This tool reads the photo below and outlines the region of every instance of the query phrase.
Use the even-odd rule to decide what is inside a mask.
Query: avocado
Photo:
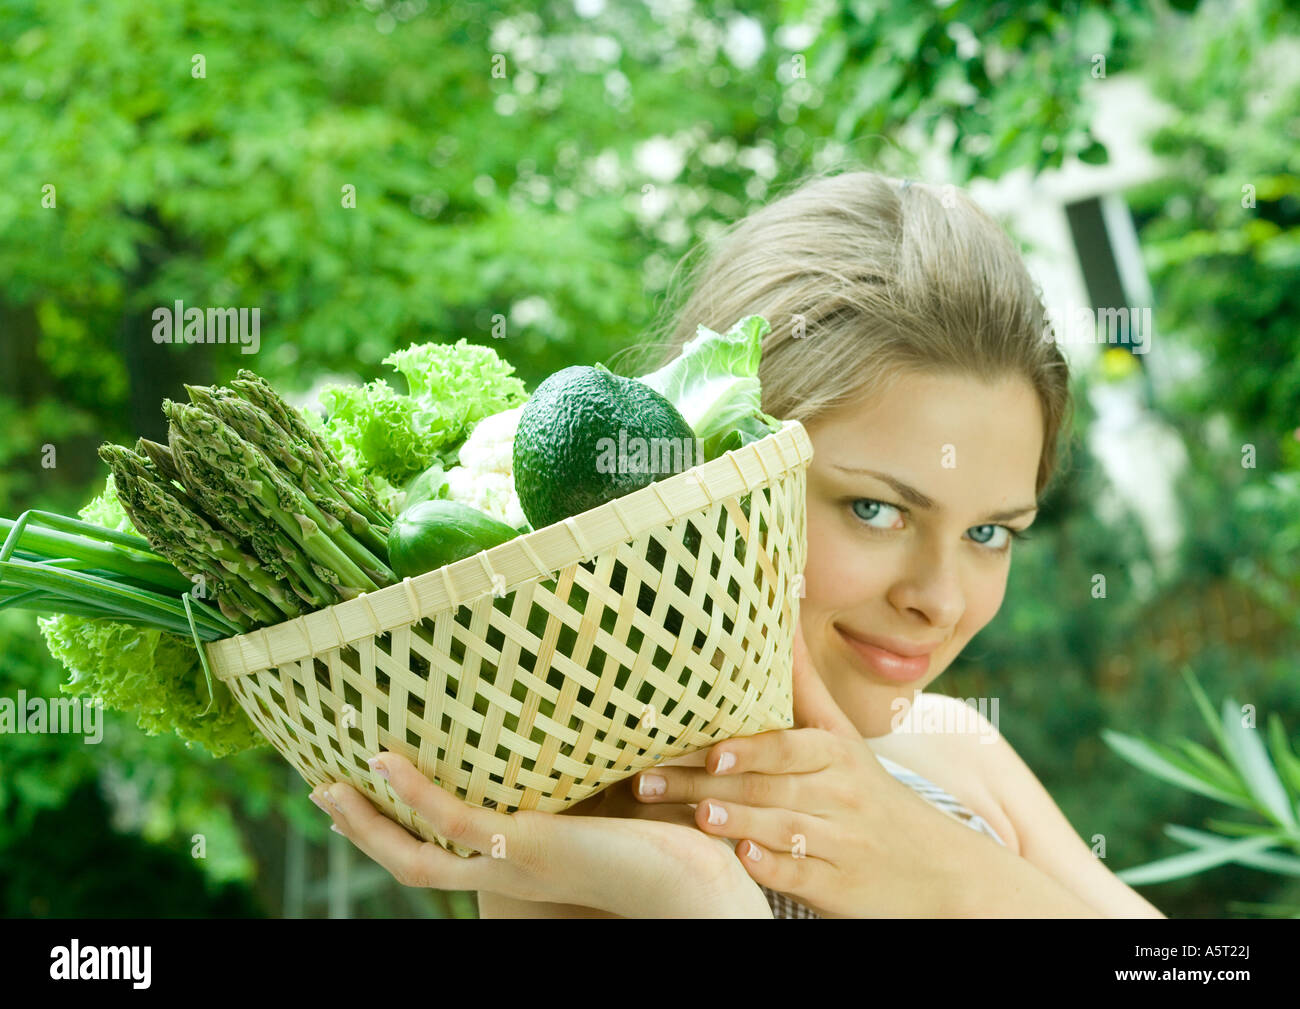
[[[603,367],[573,366],[552,374],[540,384],[522,410],[513,447],[513,466],[516,494],[533,529],[542,528],[642,488],[704,460],[692,428],[668,399],[636,380],[618,376]]]
[[[500,544],[520,534],[517,530],[472,507],[445,498],[418,502],[398,516],[391,527],[387,543],[390,565],[399,578],[418,575],[444,566]]]

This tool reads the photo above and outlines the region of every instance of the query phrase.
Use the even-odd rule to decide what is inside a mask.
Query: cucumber
[[[407,509],[393,522],[387,542],[390,565],[399,578],[423,574],[495,546],[519,535],[518,530],[476,509],[455,501],[436,499],[418,502]]]

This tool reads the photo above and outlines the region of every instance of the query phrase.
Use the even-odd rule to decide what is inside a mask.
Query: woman
[[[322,790],[336,828],[407,885],[478,890],[482,916],[1163,916],[1096,859],[997,728],[963,702],[924,692],[1001,606],[1014,539],[1030,525],[1056,462],[1056,443],[1069,409],[1067,364],[1043,331],[1044,306],[1015,248],[1000,228],[963,193],[856,172],[816,178],[730,228],[693,279],[664,360],[671,358],[701,323],[720,331],[753,312],[770,321],[760,372],[765,412],[803,422],[815,447],[807,482],[808,561],[795,650],[795,728],[724,742],[613,786],[562,815],[475,809],[431,784],[401,757],[382,753],[371,763],[442,834],[489,856],[467,860],[416,840],[345,784]]]

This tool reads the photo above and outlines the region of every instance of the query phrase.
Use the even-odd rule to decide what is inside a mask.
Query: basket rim
[[[781,429],[757,441],[554,524],[521,535],[462,560],[296,618],[204,644],[214,677],[226,681],[304,659],[412,624],[429,616],[473,601],[492,590],[507,592],[531,581],[555,577],[561,570],[722,500],[767,486],[794,470],[805,468],[813,455],[812,444],[801,422],[787,419]],[[627,513],[644,516],[641,522],[629,522]],[[376,614],[376,603],[385,615]]]

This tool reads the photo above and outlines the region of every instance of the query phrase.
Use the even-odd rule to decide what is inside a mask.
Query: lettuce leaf
[[[68,694],[102,698],[105,707],[136,716],[139,728],[151,735],[173,731],[189,745],[200,743],[217,758],[267,744],[224,683],[213,680],[214,702],[210,711],[208,690],[196,647],[189,638],[136,625],[72,615],[63,614],[37,619],[50,654],[62,662],[72,676],[59,689]],[[79,518],[119,531],[138,534],[117,497],[112,475],[108,476],[104,491],[79,511]]]
[[[72,673],[70,681],[59,686],[62,692],[102,699],[105,707],[135,715],[138,727],[150,735],[174,731],[189,745],[200,743],[217,758],[267,744],[224,683],[214,680],[215,703],[210,711],[207,689],[197,650],[189,639],[154,629],[79,616],[59,615],[37,619],[48,649]]]
[[[458,449],[478,420],[523,404],[527,397],[523,382],[514,375],[514,368],[489,347],[470,344],[463,338],[454,344],[432,343],[413,345],[383,359],[404,378],[409,392],[399,393],[384,378],[359,386],[328,386],[319,397],[327,411],[326,438],[346,463],[367,476],[399,487],[437,461],[453,467]]]
[[[705,459],[709,460],[780,429],[782,423],[761,410],[761,386],[758,376],[762,338],[771,328],[762,316],[752,315],[739,321],[722,335],[700,324],[696,337],[686,343],[678,357],[660,369],[637,379],[671,401],[701,441]]]

